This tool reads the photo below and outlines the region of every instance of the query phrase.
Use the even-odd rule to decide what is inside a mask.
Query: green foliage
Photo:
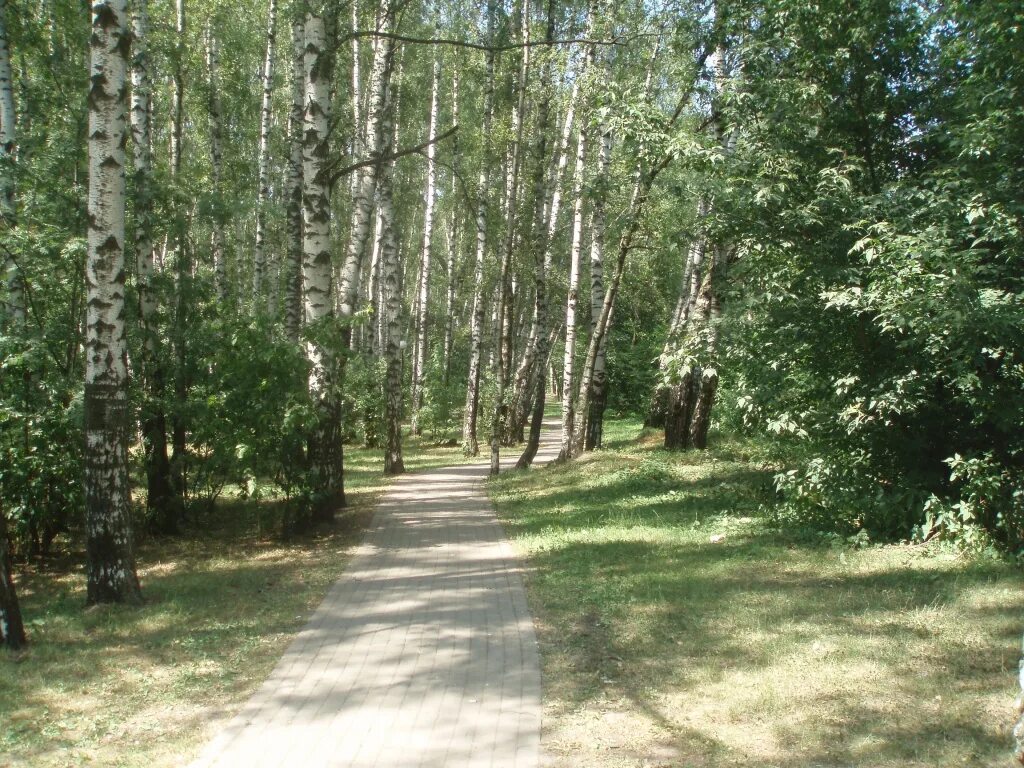
[[[273,327],[256,320],[229,317],[201,325],[192,339],[194,351],[209,363],[193,383],[189,400],[190,446],[190,495],[211,504],[227,484],[238,484],[251,497],[259,494],[258,479],[270,479],[290,497],[303,494],[304,440],[315,418],[307,387],[308,365],[299,347],[276,336]]]
[[[445,377],[441,356],[442,350],[435,347],[428,362],[423,395],[423,406],[420,411],[419,420],[421,430],[435,440],[456,432],[460,429],[465,398],[464,383],[458,377]]]
[[[15,556],[46,555],[54,535],[77,525],[84,502],[81,480],[83,453],[81,395],[77,383],[55,374],[47,359],[48,351],[36,341],[0,335],[0,501],[0,514],[7,514],[12,523],[9,527]]]
[[[386,363],[384,359],[361,354],[352,356],[346,366],[344,396],[346,418],[344,422],[346,431],[346,441],[360,441],[365,447],[382,448],[385,431],[384,415],[385,407],[385,398],[382,384],[386,374]]]
[[[748,80],[728,107],[733,120],[750,128],[738,147],[728,200],[715,225],[741,242],[723,335],[734,421],[774,435],[778,457],[787,467],[777,478],[779,520],[789,524],[894,537],[942,533],[970,545],[988,536],[1014,549],[1020,548],[1024,405],[1024,251],[1019,156],[1024,149],[1020,106],[1007,97],[1023,78],[1008,29],[1020,29],[1020,19],[1001,4],[954,4],[936,14],[884,1],[859,8],[778,6],[744,48]]]

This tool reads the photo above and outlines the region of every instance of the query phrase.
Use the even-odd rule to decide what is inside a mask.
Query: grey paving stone
[[[486,462],[403,476],[395,481],[380,503],[365,538],[345,571],[260,689],[200,755],[191,768],[274,768],[286,766],[356,768],[537,768],[541,719],[539,658],[518,563],[483,489]],[[557,456],[557,424],[546,424],[538,465]],[[510,467],[519,454],[512,451],[502,464]]]

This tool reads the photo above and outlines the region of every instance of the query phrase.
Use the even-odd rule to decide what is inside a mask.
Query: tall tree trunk
[[[577,411],[584,419],[589,413],[592,379],[598,353],[607,333],[613,308],[620,284],[625,262],[641,223],[641,218],[646,208],[652,187],[657,179],[674,158],[674,154],[670,151],[645,171],[642,161],[638,161],[634,175],[633,188],[625,219],[625,228],[620,236],[612,279],[607,288],[603,306],[589,343],[582,376]],[[678,101],[676,109],[666,123],[667,130],[676,124],[690,100],[699,74],[707,57],[706,49],[698,58],[693,79]],[[581,419],[577,424],[570,459],[582,451],[587,424]],[[647,75],[646,97],[649,101],[655,61],[660,47],[660,38],[651,57]]]
[[[654,391],[645,426],[654,427],[664,427],[670,397],[675,396],[669,391],[673,388],[664,382],[666,368],[673,352],[679,344],[681,334],[691,313],[700,283],[706,245],[706,239],[703,230],[703,221],[707,214],[707,199],[702,197],[698,204],[696,233],[687,253],[679,295],[663,348],[658,363],[659,378],[655,385]]]
[[[0,506],[0,644],[10,650],[18,650],[27,644],[27,640],[13,577],[13,573],[8,540],[6,511]]]
[[[590,264],[591,288],[591,336],[599,323],[604,300],[603,262],[606,225],[606,211],[609,173],[612,145],[612,136],[610,128],[603,124],[600,129],[601,139],[591,221],[591,241]],[[607,397],[606,388],[606,363],[607,333],[598,347],[590,383],[589,411],[585,417],[586,429],[584,443],[584,450],[593,450],[602,446],[603,420]]]
[[[222,134],[223,130],[219,80],[219,41],[210,26],[206,31],[208,76],[209,80],[208,107],[210,142],[211,180],[216,203],[211,223],[211,244],[214,273],[215,290],[219,302],[225,302],[228,297],[228,281],[226,263],[224,228],[224,215],[221,202],[223,169]]]
[[[395,229],[395,218],[392,192],[394,161],[383,164],[378,173],[377,193],[381,227],[381,280],[384,297],[383,310],[385,329],[383,352],[386,366],[385,393],[385,442],[384,473],[389,476],[404,473],[401,437],[402,364],[401,291],[398,245]],[[388,93],[385,104],[384,131],[389,143],[394,140],[391,128],[396,106]]]
[[[7,0],[0,0],[0,225],[5,230],[13,229],[17,220],[14,169],[16,146],[16,120],[10,51],[6,24]],[[13,255],[4,254],[5,278],[7,294],[4,314],[13,329],[20,330],[24,327],[26,319],[26,307],[23,275]]]
[[[455,317],[456,279],[459,232],[458,226],[460,206],[456,202],[458,198],[458,179],[457,174],[459,155],[458,134],[454,135],[452,149],[451,200],[453,201],[450,212],[447,246],[447,254],[446,317],[442,356],[443,379],[445,387],[449,384],[451,369],[451,362]],[[453,124],[458,125],[459,113],[459,70],[456,65],[453,69],[451,104]]]
[[[562,182],[568,159],[568,150],[574,124],[575,107],[579,92],[578,77],[569,102],[558,148],[554,174],[549,178],[546,172],[545,156],[549,115],[549,97],[546,91],[538,107],[537,144],[535,150],[533,236],[530,248],[535,260],[535,272],[534,311],[529,338],[515,376],[514,394],[510,411],[508,432],[505,437],[507,443],[511,444],[519,441],[531,407],[531,392],[535,391],[537,378],[544,375],[544,360],[548,350],[543,349],[548,319],[547,275],[552,261],[552,248],[560,211]],[[545,65],[544,82],[550,82],[550,65]],[[549,23],[549,39],[553,38],[553,18]]]
[[[141,369],[146,395],[142,408],[141,427],[147,483],[147,515],[158,530],[174,529],[179,513],[176,509],[170,474],[164,403],[166,377],[159,352],[160,335],[157,320],[158,299],[154,283],[152,178],[151,91],[148,50],[148,0],[137,0],[132,20],[131,125],[134,153],[134,168],[136,288],[138,297],[142,336]]]
[[[276,32],[277,0],[269,0],[266,51],[262,76],[262,99],[258,156],[258,186],[255,216],[255,237],[253,273],[253,289],[254,311],[260,312],[264,304],[264,293],[268,270],[265,245],[266,231],[266,208],[270,194],[270,135],[272,111],[273,81]]]
[[[428,140],[432,142],[427,149],[427,176],[424,200],[424,222],[419,283],[417,287],[418,309],[416,320],[416,341],[413,367],[411,429],[413,435],[420,435],[419,412],[423,404],[423,389],[425,385],[427,332],[432,240],[436,191],[436,165],[435,160],[436,146],[433,142],[436,137],[441,67],[440,57],[435,53],[432,75],[432,90],[428,134]]]
[[[303,274],[305,319],[308,326],[328,322],[335,314],[332,295],[330,183],[326,166],[329,143],[331,72],[325,17],[309,12],[305,18],[303,161]],[[306,353],[311,365],[309,390],[318,412],[318,424],[309,441],[309,461],[313,477],[314,499],[313,518],[320,521],[332,521],[336,508],[345,505],[341,432],[341,406],[336,389],[339,364],[331,346],[312,341],[306,344]]]
[[[289,145],[289,159],[285,190],[287,227],[288,257],[285,280],[285,300],[284,313],[286,333],[292,342],[298,342],[302,313],[303,217],[302,212],[303,177],[303,159],[304,65],[304,25],[301,18],[297,17],[292,21],[292,51],[291,96],[288,127]]]
[[[135,569],[131,522],[131,505],[127,450],[130,406],[128,400],[124,304],[125,288],[125,159],[127,99],[126,74],[130,44],[125,0],[99,0],[93,4],[89,104],[89,173],[87,259],[86,269],[87,303],[86,361],[84,403],[85,437],[85,477],[87,556],[87,603],[140,602],[141,592]]]
[[[359,283],[373,219],[374,200],[380,163],[375,162],[360,170],[353,201],[352,222],[348,247],[340,278],[339,299],[340,312],[343,320],[350,321],[355,311],[355,304],[359,291]],[[384,109],[391,73],[390,61],[392,57],[393,41],[388,36],[393,28],[395,8],[390,0],[381,0],[378,6],[376,29],[383,35],[376,39],[370,83],[370,90],[367,114],[366,149],[370,160],[380,160],[385,145],[384,126]],[[350,324],[342,328],[345,343],[350,346],[352,337]]]
[[[479,452],[477,432],[477,421],[479,404],[484,315],[484,262],[487,244],[487,214],[492,152],[491,147],[491,128],[493,120],[494,82],[494,50],[489,48],[485,53],[486,71],[483,98],[483,115],[482,136],[485,144],[478,182],[476,220],[476,248],[474,272],[474,288],[470,335],[470,355],[463,429],[463,450],[466,456],[476,456]],[[494,37],[496,6],[495,0],[487,0],[487,40],[489,45],[493,43]]]
[[[14,95],[10,64],[10,49],[7,38],[7,0],[0,0],[0,226],[6,232],[13,228],[17,219],[14,194],[14,177],[13,170],[15,146]],[[10,559],[10,547],[7,537],[7,512],[0,503],[0,644],[14,651],[26,644],[25,626],[22,620],[22,610],[18,605]],[[4,315],[0,321],[8,322],[15,333],[24,330],[26,318],[24,285],[17,263],[8,254],[6,261],[7,300]]]
[[[570,261],[569,283],[566,308],[565,346],[563,364],[562,436],[559,459],[564,460],[572,457],[571,445],[575,428],[574,375],[575,369],[576,309],[577,311],[582,248],[582,233],[584,200],[583,195],[583,180],[587,150],[587,133],[582,119],[578,137],[573,187],[574,205]]]
[[[187,497],[187,402],[189,386],[188,357],[188,323],[190,307],[192,270],[190,250],[187,241],[187,227],[183,200],[179,199],[175,205],[175,214],[170,237],[176,270],[176,298],[173,339],[176,367],[174,382],[175,408],[171,419],[173,456],[171,467],[176,502],[174,508],[179,518],[167,520],[163,530],[170,533],[177,530]],[[170,156],[171,174],[175,180],[180,180],[183,155],[184,87],[186,43],[185,38],[186,27],[185,0],[176,0],[176,26],[172,108],[172,126]]]
[[[490,474],[497,475],[500,470],[500,450],[502,429],[507,419],[507,408],[505,393],[511,367],[511,337],[510,306],[513,296],[509,284],[512,256],[517,230],[516,224],[518,203],[519,181],[526,112],[526,98],[529,85],[530,61],[530,33],[529,4],[525,1],[520,3],[520,22],[523,46],[518,77],[513,83],[513,93],[518,96],[512,119],[513,144],[511,148],[506,196],[506,227],[501,249],[497,309],[498,338],[496,346],[497,363],[496,392],[490,435]]]
[[[518,460],[516,465],[517,469],[526,469],[530,467],[539,449],[547,387],[547,382],[545,373],[548,369],[552,348],[555,340],[561,332],[561,323],[555,326],[547,337],[546,342],[540,347],[544,352],[544,357],[537,360],[539,373],[535,381],[536,388],[532,410],[530,431],[525,448]],[[552,374],[552,381],[556,380]]]
[[[669,410],[678,409],[674,399],[687,400],[689,421],[678,425],[666,426],[665,444],[667,448],[705,448],[720,376],[714,366],[717,349],[718,326],[721,313],[721,287],[732,252],[731,248],[721,243],[712,243],[706,232],[702,232],[703,248],[695,252],[695,261],[691,268],[690,293],[680,323],[681,340],[678,345],[687,360],[692,360],[684,370],[692,375],[692,383],[685,393],[678,386],[669,391]],[[727,77],[725,49],[719,46],[709,60],[714,90],[711,106],[710,128],[716,142],[727,158],[733,153],[735,146],[735,131],[725,131],[721,117],[719,99]],[[705,217],[713,210],[714,200],[701,202],[700,217]],[[698,256],[703,261],[706,251],[711,253],[710,261],[701,272]]]

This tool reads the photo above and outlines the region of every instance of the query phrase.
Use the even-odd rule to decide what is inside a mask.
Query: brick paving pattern
[[[482,487],[488,466],[484,462],[403,476],[396,480],[379,504],[369,531],[344,573],[259,690],[191,766],[195,768],[278,768],[333,766],[350,768],[533,768],[538,765],[541,715],[539,659],[518,563]],[[538,465],[557,456],[557,432],[546,424]]]

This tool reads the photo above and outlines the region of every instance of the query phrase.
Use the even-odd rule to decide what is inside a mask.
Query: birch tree
[[[172,508],[175,502],[171,481],[167,439],[167,420],[163,402],[166,386],[166,372],[161,362],[160,351],[161,336],[157,321],[158,295],[154,282],[155,274],[153,237],[152,102],[152,90],[148,49],[148,0],[137,0],[132,18],[131,107],[130,123],[134,158],[134,205],[135,218],[134,245],[139,316],[142,332],[141,371],[146,393],[141,420],[147,483],[147,508],[150,519],[157,520],[157,528],[171,528],[178,513]]]
[[[565,346],[563,364],[562,435],[559,459],[564,460],[572,457],[572,444],[575,427],[575,395],[574,386],[576,323],[582,249],[584,209],[583,184],[588,152],[588,138],[585,118],[581,117],[577,140],[576,159],[573,180],[573,196],[574,200],[569,281],[566,309],[565,330]],[[593,48],[588,54],[588,66],[593,56]],[[580,76],[585,77],[589,69],[587,65]]]
[[[538,126],[535,150],[535,174],[532,184],[534,191],[533,235],[530,250],[534,256],[534,308],[530,334],[515,376],[514,394],[510,412],[506,442],[511,444],[521,439],[522,431],[529,416],[537,388],[537,380],[544,376],[549,347],[546,347],[548,315],[547,277],[551,268],[555,238],[561,207],[563,177],[568,164],[569,147],[575,122],[575,110],[579,92],[579,78],[576,77],[567,107],[562,130],[555,154],[554,172],[549,176],[546,172],[547,127],[549,119],[549,96],[546,91],[538,106]],[[551,64],[546,62],[543,78],[546,82],[550,80]],[[549,40],[553,37],[553,28],[549,28]]]
[[[606,212],[612,144],[612,132],[604,122],[599,128],[600,146],[591,217],[590,277],[591,281],[591,337],[595,331],[600,320],[605,295],[603,275],[604,249],[606,228]],[[584,450],[593,450],[602,446],[603,419],[606,402],[606,366],[607,334],[605,334],[597,349],[590,385],[589,410],[585,420],[586,428],[584,443]]]
[[[219,41],[211,26],[206,31],[208,83],[208,102],[209,143],[211,170],[211,181],[216,203],[211,223],[211,244],[215,289],[219,301],[224,302],[228,296],[228,284],[225,249],[224,225],[221,196],[223,192],[223,160],[222,137],[223,130],[219,70]]]
[[[392,190],[394,161],[384,163],[378,172],[377,192],[381,227],[381,285],[383,293],[384,344],[383,352],[386,365],[385,384],[385,442],[384,473],[389,476],[404,473],[401,437],[401,403],[402,393],[401,370],[402,361],[401,342],[401,299],[400,268]],[[385,94],[385,106],[383,116],[384,133],[389,142],[394,141],[393,121],[396,105],[387,88]]]
[[[341,435],[341,406],[337,393],[338,363],[333,346],[322,341],[325,327],[335,313],[332,295],[330,186],[327,167],[330,114],[331,68],[325,17],[310,10],[304,20],[304,49],[303,182],[302,210],[303,228],[303,281],[306,324],[314,327],[314,339],[306,343],[306,353],[310,363],[309,390],[317,409],[318,424],[309,442],[309,460],[315,497],[313,514],[315,520],[332,520],[337,507],[345,505]]]
[[[384,112],[391,73],[389,64],[393,48],[392,33],[395,9],[391,0],[381,0],[377,8],[376,31],[381,34],[376,40],[370,78],[369,100],[367,109],[366,150],[371,163],[358,171],[358,178],[354,185],[352,221],[348,246],[340,277],[339,307],[343,321],[350,321],[355,311],[356,299],[359,293],[359,282],[369,240],[374,210],[374,200],[380,163],[385,143],[384,124]],[[347,324],[342,331],[347,343],[351,345],[351,327]]]
[[[441,73],[441,58],[435,54],[432,71],[430,113],[428,125],[428,137],[426,183],[424,198],[424,219],[419,281],[417,286],[418,308],[415,333],[416,337],[412,379],[411,430],[414,435],[420,435],[419,412],[422,407],[426,368],[427,327],[429,314],[431,256],[436,192],[436,144],[439,92]]]
[[[267,263],[265,243],[266,235],[266,209],[270,194],[270,139],[276,35],[277,0],[269,0],[266,42],[266,51],[262,73],[262,99],[258,156],[258,186],[255,216],[255,242],[253,256],[253,291],[254,307],[258,313],[263,306]]]
[[[87,294],[86,357],[84,407],[86,446],[85,472],[88,604],[141,601],[141,592],[135,570],[131,522],[131,505],[127,450],[129,427],[124,303],[125,297],[125,164],[128,52],[130,45],[125,0],[100,0],[93,5],[89,99],[89,219],[86,274]]]
[[[465,456],[476,456],[479,452],[477,425],[480,393],[484,314],[484,264],[487,246],[487,201],[490,185],[491,157],[491,133],[494,105],[494,50],[489,47],[485,53],[485,65],[486,71],[483,98],[482,134],[484,142],[483,156],[479,174],[476,208],[476,248],[474,266],[474,286],[470,333],[470,355],[462,440]],[[486,26],[488,43],[493,45],[496,9],[494,0],[488,0]]]
[[[530,62],[529,29],[529,6],[524,1],[520,6],[520,21],[523,47],[520,56],[520,66],[517,79],[513,81],[512,92],[516,100],[512,117],[512,145],[509,151],[509,167],[506,191],[506,228],[501,248],[498,288],[497,314],[498,336],[495,352],[497,357],[496,392],[490,439],[490,473],[495,476],[500,470],[500,455],[501,431],[507,416],[505,393],[508,376],[512,364],[511,313],[510,273],[512,254],[516,236],[517,203],[526,106],[526,97],[529,84]]]
[[[5,231],[10,231],[15,226],[17,218],[14,171],[16,144],[16,119],[10,49],[6,24],[7,0],[0,0],[0,223]],[[26,318],[24,283],[20,268],[13,254],[7,251],[4,255],[5,276],[7,293],[5,314],[13,329],[20,329],[24,326]]]
[[[290,82],[290,105],[288,125],[289,160],[285,187],[287,231],[287,260],[285,270],[285,299],[284,314],[286,333],[291,341],[298,341],[302,310],[303,218],[303,139],[304,99],[304,59],[305,37],[303,19],[297,15],[292,24],[292,48]]]
[[[458,160],[460,155],[457,132],[453,139],[451,160],[452,166],[450,196],[453,202],[449,214],[449,222],[447,236],[446,312],[442,353],[442,366],[443,384],[447,388],[451,371],[451,359],[455,319],[457,257],[459,250],[459,208],[453,201],[457,200],[458,186]],[[452,73],[451,107],[453,124],[458,125],[459,119],[459,68],[455,66]]]
[[[27,642],[24,625],[13,579],[7,528],[7,511],[0,506],[0,645],[10,650],[20,650]]]

